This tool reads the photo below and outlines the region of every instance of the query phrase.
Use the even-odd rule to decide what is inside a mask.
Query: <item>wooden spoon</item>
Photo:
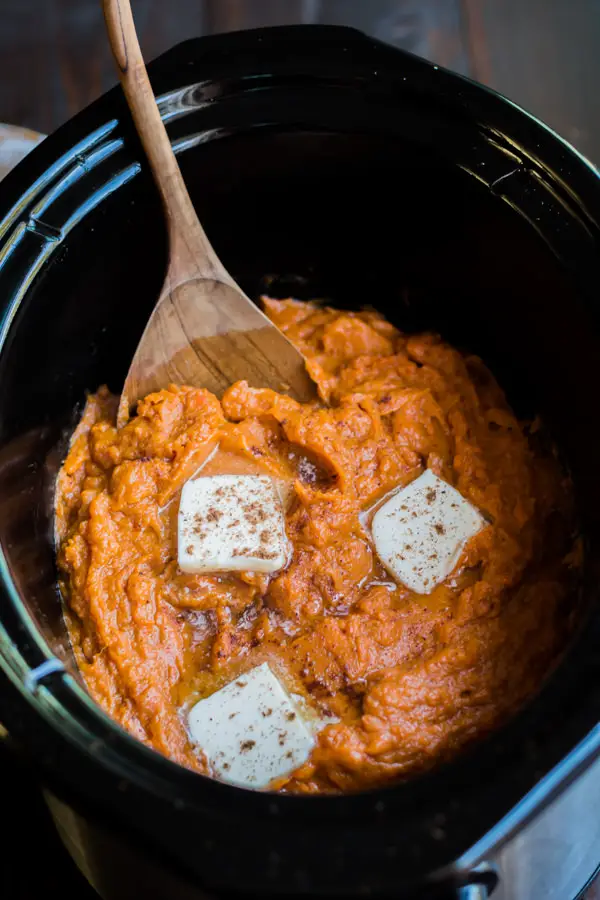
[[[245,378],[253,387],[265,387],[284,392],[301,401],[314,400],[315,390],[306,372],[304,358],[244,293],[225,269],[215,253],[195,212],[158,109],[142,56],[129,0],[103,0],[104,14],[111,46],[118,69],[120,81],[164,206],[170,249],[168,269],[158,301],[141,338],[126,379],[119,409],[118,425],[125,423],[134,404],[149,393],[175,383],[207,388],[218,396],[235,381]]]

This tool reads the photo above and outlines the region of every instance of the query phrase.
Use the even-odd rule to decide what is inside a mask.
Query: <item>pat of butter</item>
[[[423,474],[391,497],[376,513],[372,522],[372,535],[376,550],[382,562],[394,577],[410,589],[421,594],[428,594],[452,573],[467,542],[485,526],[486,522],[479,512],[453,487],[439,478],[430,470],[426,470]]]
[[[192,740],[200,746],[210,763],[216,777],[234,785],[256,789],[265,788],[273,781],[292,772],[307,760],[314,745],[313,731],[288,693],[272,672],[268,664],[264,663],[246,673],[205,699],[198,702],[190,711],[188,725]]]
[[[192,479],[183,484],[178,519],[178,564],[183,571],[193,573],[217,571],[232,571],[276,572],[285,566],[290,550],[285,530],[284,510],[280,491],[275,480],[267,476],[245,475],[216,475]]]

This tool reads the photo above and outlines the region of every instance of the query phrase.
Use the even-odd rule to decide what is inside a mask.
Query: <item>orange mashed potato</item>
[[[295,792],[352,791],[387,784],[438,763],[501,722],[534,692],[561,650],[572,613],[572,583],[577,564],[569,483],[537,429],[519,425],[495,381],[478,358],[465,356],[430,334],[406,336],[374,311],[346,312],[299,302],[264,299],[267,313],[304,354],[321,399],[305,406],[275,392],[236,382],[220,400],[206,390],[177,385],[144,398],[125,428],[115,427],[116,400],[104,389],[90,398],[58,480],[56,511],[59,567],[69,629],[77,661],[90,694],[117,723],[157,751],[199,772],[209,771],[201,752],[189,742],[185,721],[191,704],[264,660],[315,706],[339,718],[321,732],[309,761],[275,788]],[[294,555],[286,569],[271,576],[253,573],[184,574],[177,567],[176,522],[180,487],[207,459],[203,473],[264,473],[285,479],[291,488],[286,524]],[[378,560],[364,526],[364,515],[383,496],[414,479],[427,467],[457,488],[490,522],[468,543],[453,574],[428,596],[417,595],[393,580]]]

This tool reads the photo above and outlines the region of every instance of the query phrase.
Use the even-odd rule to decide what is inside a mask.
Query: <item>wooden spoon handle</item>
[[[191,275],[190,264],[197,276],[231,281],[216,255],[198,219],[185,184],[157,105],[144,62],[134,23],[130,0],[102,0],[109,41],[118,68],[120,81],[164,205],[170,242],[171,274],[174,268],[183,269],[186,276]]]

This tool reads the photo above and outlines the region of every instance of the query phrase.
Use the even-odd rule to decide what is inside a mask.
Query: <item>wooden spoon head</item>
[[[148,394],[174,383],[207,388],[218,396],[236,380],[246,380],[254,387],[267,387],[287,393],[299,400],[313,399],[315,392],[306,372],[304,358],[283,335],[251,302],[235,284],[218,259],[200,223],[190,198],[159,111],[145,67],[132,15],[130,0],[102,0],[109,38],[124,92],[164,206],[170,250],[169,268],[160,298],[142,337],[125,382],[118,418],[119,426],[128,419],[131,407]]]
[[[315,389],[306,371],[304,358],[288,340],[233,282],[198,277],[189,279],[173,287],[168,279],[139,343],[125,382],[119,410],[118,425],[123,424],[138,401],[150,393],[164,388],[171,383],[205,387],[219,397],[234,382],[245,379],[252,387],[267,387],[304,402],[315,399]]]

